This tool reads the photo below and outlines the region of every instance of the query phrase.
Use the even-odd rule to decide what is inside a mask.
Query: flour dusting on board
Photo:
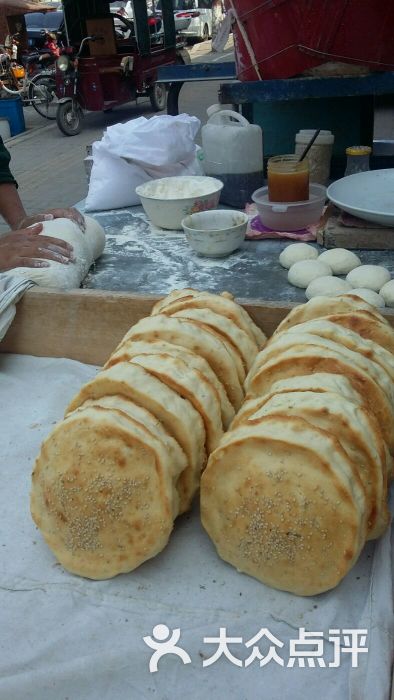
[[[128,216],[128,223],[124,223],[126,211],[117,217],[115,211],[110,227],[106,227],[106,245],[103,256],[85,280],[84,286],[104,288],[115,290],[121,288],[126,290],[125,279],[130,278],[130,289],[136,289],[140,292],[155,293],[167,293],[174,289],[193,285],[200,288],[212,287],[212,277],[215,277],[215,269],[229,271],[240,263],[245,253],[241,249],[228,257],[220,259],[213,259],[201,257],[195,254],[188,244],[183,231],[169,231],[155,227],[147,218],[144,212],[132,212],[132,222]]]

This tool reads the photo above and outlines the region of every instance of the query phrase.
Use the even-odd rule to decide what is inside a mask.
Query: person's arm
[[[0,183],[0,213],[12,230],[16,230],[21,227],[18,225],[26,218],[26,214],[15,184],[7,183]]]
[[[27,216],[17,190],[17,184],[9,168],[10,155],[3,142],[0,136],[0,213],[10,227],[14,230],[18,228],[18,224]]]
[[[17,190],[17,183],[11,172],[9,167],[10,155],[3,142],[0,136],[0,213],[11,228],[13,230],[24,229],[31,225],[47,220],[59,218],[68,218],[72,220],[84,231],[85,229],[85,221],[82,214],[74,208],[57,208],[48,210],[31,216],[27,216]]]

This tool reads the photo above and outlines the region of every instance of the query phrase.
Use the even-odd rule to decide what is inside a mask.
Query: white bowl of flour
[[[182,230],[182,221],[187,215],[217,207],[223,185],[221,181],[215,178],[204,176],[178,176],[153,180],[137,187],[136,192],[141,199],[141,203],[147,215],[154,225],[165,229],[176,230]]]

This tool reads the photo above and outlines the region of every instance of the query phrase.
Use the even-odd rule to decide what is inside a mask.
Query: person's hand
[[[11,270],[16,267],[24,267],[41,268],[50,266],[48,260],[53,260],[64,264],[68,264],[74,261],[73,253],[73,249],[71,245],[59,239],[41,235],[42,228],[42,224],[37,224],[34,227],[15,231],[0,238],[0,272]]]
[[[26,228],[30,225],[45,221],[61,218],[67,218],[75,222],[84,233],[86,226],[84,217],[76,208],[54,208],[35,215],[25,217],[19,224],[19,228],[22,229]]]

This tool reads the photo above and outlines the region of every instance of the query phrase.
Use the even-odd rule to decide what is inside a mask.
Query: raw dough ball
[[[333,273],[340,275],[347,274],[355,268],[361,265],[361,261],[355,253],[343,248],[337,248],[335,249],[325,251],[319,255],[318,260],[329,265]]]
[[[325,277],[320,277],[312,281],[308,286],[306,290],[306,295],[307,299],[312,299],[313,297],[320,296],[333,297],[351,290],[351,285],[347,282],[339,277],[331,276],[323,276]]]
[[[86,217],[86,232],[82,232],[78,225],[69,219],[61,218],[43,222],[42,235],[61,239],[73,245],[75,262],[67,264],[49,260],[49,267],[39,268],[19,267],[12,270],[13,274],[17,274],[26,279],[30,279],[40,286],[61,289],[71,289],[79,287],[94,260],[102,254],[105,244],[105,234],[100,224],[90,217]]]
[[[380,291],[379,296],[383,297],[386,306],[390,307],[394,307],[394,280],[392,280],[383,285],[383,286]]]
[[[320,277],[331,276],[332,274],[331,268],[326,264],[317,260],[302,260],[304,261],[297,262],[289,269],[288,278],[289,283],[297,287],[303,288],[307,288],[312,281]]]
[[[294,263],[305,260],[312,259],[316,259],[318,256],[318,250],[312,246],[304,243],[295,243],[287,246],[281,253],[279,257],[279,262],[284,268],[289,269]]]
[[[370,304],[376,307],[381,308],[385,306],[385,301],[383,297],[379,294],[370,289],[364,288],[355,288],[345,294],[359,297]]]
[[[378,292],[382,287],[386,283],[390,280],[391,276],[389,271],[382,266],[376,265],[363,265],[349,272],[346,278],[349,283],[355,288],[366,288]]]

